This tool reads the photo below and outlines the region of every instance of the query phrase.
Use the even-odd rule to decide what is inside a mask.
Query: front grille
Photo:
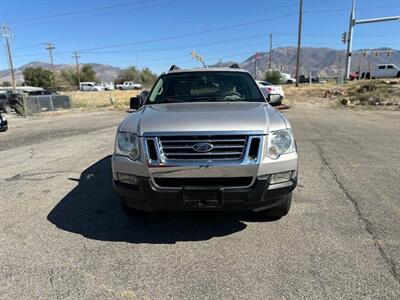
[[[247,136],[243,135],[220,135],[206,136],[176,136],[160,137],[159,140],[160,151],[166,160],[188,160],[195,161],[202,160],[200,161],[238,160],[243,157],[246,146]],[[213,148],[207,152],[200,152],[195,150],[194,146],[200,143],[209,143]]]
[[[250,186],[253,181],[253,177],[238,177],[234,178],[154,178],[155,183],[160,187],[169,188],[196,187],[246,187]]]

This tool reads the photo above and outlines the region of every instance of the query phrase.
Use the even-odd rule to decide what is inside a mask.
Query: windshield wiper
[[[155,103],[161,104],[166,103],[177,103],[188,102],[186,101],[181,99],[171,98],[164,98],[160,100]]]

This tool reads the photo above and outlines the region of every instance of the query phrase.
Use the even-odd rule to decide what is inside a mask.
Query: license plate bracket
[[[211,188],[204,187],[206,188],[192,187],[185,187],[183,190],[183,204],[186,206],[202,208],[217,208],[222,206],[223,200],[223,190],[216,188]]]

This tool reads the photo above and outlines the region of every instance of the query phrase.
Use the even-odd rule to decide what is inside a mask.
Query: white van
[[[393,64],[378,64],[376,68],[372,73],[370,78],[400,78],[400,68]],[[366,72],[362,74],[366,77],[364,78],[369,78],[369,72]]]

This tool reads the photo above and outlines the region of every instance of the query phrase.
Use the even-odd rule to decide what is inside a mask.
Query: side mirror
[[[143,105],[144,104],[147,97],[149,93],[149,91],[147,90],[143,90],[138,96],[138,97],[140,100],[141,105]]]
[[[282,104],[282,97],[281,95],[273,94],[272,96],[270,93],[267,97],[267,99],[268,103],[272,106],[277,106]]]
[[[135,110],[139,109],[141,105],[140,100],[138,97],[131,97],[130,100],[130,108]]]

